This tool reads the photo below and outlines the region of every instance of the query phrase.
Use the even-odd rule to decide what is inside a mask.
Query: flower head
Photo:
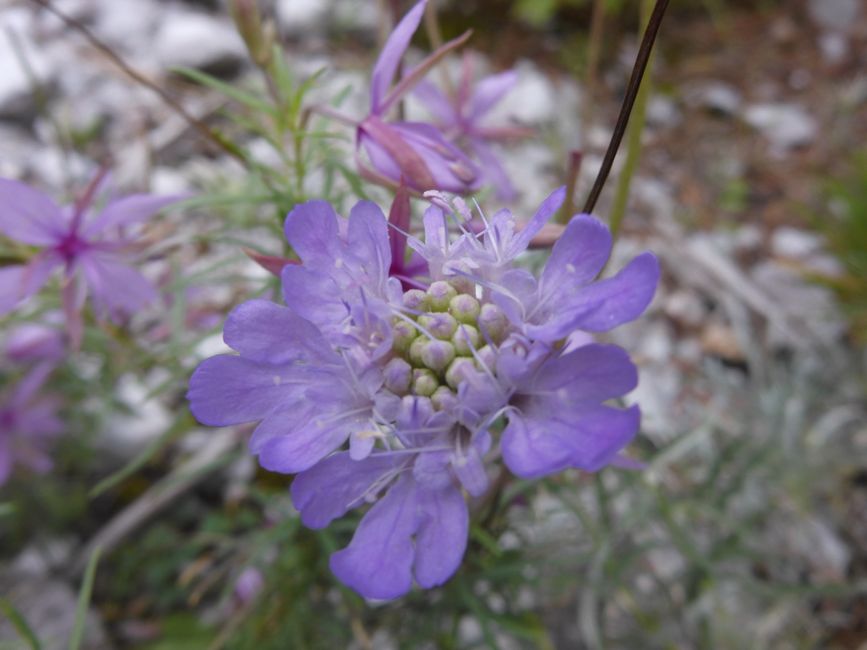
[[[567,226],[539,280],[515,266],[515,259],[564,199],[558,189],[519,233],[509,212],[497,212],[480,235],[465,228],[468,210],[457,202],[457,215],[446,215],[443,196],[425,214],[425,240],[409,239],[410,246],[428,263],[427,273],[409,290],[387,274],[392,263],[385,216],[373,203],[359,202],[344,221],[322,200],[299,205],[286,217],[286,236],[303,263],[282,269],[284,307],[260,299],[244,303],[230,314],[224,333],[225,342],[239,353],[206,359],[192,375],[189,394],[193,414],[204,424],[225,425],[260,420],[249,444],[265,468],[296,474],[291,495],[305,525],[321,528],[353,508],[372,502],[348,547],[332,555],[331,568],[341,580],[368,598],[393,598],[408,592],[414,580],[423,588],[442,584],[458,569],[466,544],[469,517],[464,492],[479,497],[489,488],[485,463],[503,419],[507,422],[498,443],[506,466],[518,476],[533,478],[572,468],[594,471],[611,462],[638,431],[639,408],[621,409],[605,403],[632,390],[637,372],[623,349],[592,343],[564,348],[567,338],[581,328],[597,332],[638,316],[652,298],[659,273],[654,257],[642,255],[611,280],[592,281],[608,257],[610,242],[605,227],[590,216],[576,216]]]
[[[0,395],[0,485],[4,484],[10,476],[14,466],[19,465],[40,473],[48,471],[53,466],[46,451],[51,441],[63,431],[63,424],[57,415],[58,403],[54,398],[38,394],[54,366],[49,362],[43,362],[30,370],[16,385],[12,385]]]
[[[426,0],[421,0],[403,18],[389,37],[373,69],[371,84],[371,113],[357,126],[357,146],[365,151],[368,162],[358,160],[362,173],[376,182],[397,186],[403,182],[418,192],[437,189],[454,193],[466,193],[479,188],[480,173],[472,161],[457,147],[446,139],[436,127],[422,122],[390,121],[387,116],[404,95],[419,83],[428,70],[447,53],[462,43],[466,37],[456,39],[444,45],[407,73],[398,84],[393,85],[401,60],[424,14]]]
[[[142,222],[167,205],[177,201],[179,197],[161,197],[144,194],[132,195],[108,202],[98,214],[91,208],[101,180],[99,176],[74,206],[60,207],[48,196],[18,181],[0,178],[0,233],[13,240],[40,249],[26,265],[0,267],[0,315],[9,312],[40,289],[55,271],[61,270],[64,278],[63,300],[72,339],[75,343],[81,336],[80,311],[87,294],[91,296],[98,313],[111,316],[131,313],[155,299],[156,291],[149,281],[127,263],[127,255],[133,242],[123,231],[130,226]]]

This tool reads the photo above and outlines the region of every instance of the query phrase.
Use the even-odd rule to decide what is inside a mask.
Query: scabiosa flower
[[[25,265],[16,265],[0,268],[0,315],[9,312],[40,289],[58,268],[63,272],[63,301],[71,338],[76,348],[81,335],[81,309],[88,292],[99,315],[112,317],[132,313],[156,298],[156,291],[149,281],[128,263],[126,255],[133,241],[121,232],[127,227],[144,221],[166,205],[178,201],[180,197],[161,197],[144,194],[132,195],[111,201],[96,215],[93,211],[93,203],[101,178],[97,177],[79,201],[74,206],[60,207],[48,196],[20,182],[8,179],[0,179],[0,234],[20,243],[42,249]]]
[[[53,367],[51,362],[43,362],[30,370],[16,385],[12,385],[0,395],[0,487],[8,480],[14,466],[19,465],[36,472],[43,473],[51,469],[52,463],[47,451],[51,441],[63,431],[63,424],[57,415],[58,401],[52,397],[39,394]]]
[[[507,210],[495,214],[478,234],[466,228],[470,210],[456,200],[456,214],[446,215],[447,198],[439,195],[424,216],[425,241],[412,237],[408,243],[428,264],[426,276],[414,278],[417,288],[407,288],[387,273],[393,261],[384,214],[373,204],[360,201],[344,221],[322,200],[299,205],[286,217],[285,235],[303,263],[282,269],[284,307],[261,299],[241,304],[228,317],[223,338],[238,354],[205,359],[192,376],[188,395],[193,413],[205,425],[229,425],[259,420],[249,445],[265,469],[296,474],[290,493],[305,525],[319,529],[354,508],[371,503],[349,545],[331,556],[331,569],[341,580],[367,598],[389,599],[405,594],[415,582],[425,589],[444,583],[458,568],[466,546],[469,518],[464,493],[479,497],[489,488],[486,465],[502,420],[507,421],[498,442],[505,465],[519,477],[537,477],[572,468],[594,471],[611,462],[638,430],[639,407],[621,409],[606,403],[634,389],[638,375],[622,349],[590,342],[565,349],[566,339],[579,340],[578,330],[602,331],[637,317],[651,300],[659,276],[655,257],[644,253],[612,279],[593,281],[608,258],[612,241],[605,226],[590,216],[578,215],[568,224],[539,280],[515,266],[515,259],[564,200],[562,188],[549,197],[520,233]]]
[[[532,134],[531,130],[515,126],[491,126],[486,123],[487,116],[491,111],[515,85],[518,79],[517,73],[512,70],[490,75],[474,83],[472,60],[469,53],[464,54],[459,81],[450,92],[444,92],[431,82],[425,79],[418,84],[414,92],[434,118],[434,125],[442,131],[446,137],[472,153],[479,163],[483,174],[494,186],[499,200],[510,201],[515,198],[516,193],[503,165],[489,143],[525,137]]]
[[[389,121],[387,116],[396,105],[446,53],[464,41],[462,37],[444,45],[411,70],[396,85],[392,84],[402,58],[423,16],[427,0],[422,0],[403,18],[389,37],[373,69],[371,84],[371,106],[369,115],[357,126],[357,145],[365,151],[369,164],[359,158],[359,166],[364,175],[375,182],[396,186],[403,182],[419,192],[435,189],[456,193],[466,193],[478,189],[480,178],[479,170],[461,150],[446,139],[436,127],[423,122]]]

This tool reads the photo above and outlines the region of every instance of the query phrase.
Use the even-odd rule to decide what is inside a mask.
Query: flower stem
[[[615,157],[625,132],[652,49],[668,4],[670,0],[657,0],[646,29],[638,52],[618,119],[601,167],[583,210],[584,213],[592,213],[609,174]]]
[[[646,120],[646,111],[648,98],[652,87],[652,79],[648,76],[638,89],[634,110],[634,119],[630,125],[627,140],[627,150],[624,165],[618,180],[613,203],[610,214],[610,228],[612,236],[615,240],[619,233],[626,210],[631,182],[639,161],[641,149],[641,138]],[[646,24],[650,13],[652,0],[643,0],[641,6],[641,23]],[[652,58],[648,63],[648,67],[652,67]]]

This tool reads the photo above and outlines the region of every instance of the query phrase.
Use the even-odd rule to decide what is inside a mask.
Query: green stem
[[[628,130],[626,157],[623,168],[617,182],[614,199],[610,215],[610,226],[612,237],[615,241],[619,233],[626,210],[631,183],[640,158],[641,146],[641,138],[646,121],[647,102],[652,88],[652,81],[649,74],[646,74],[639,88],[635,103],[632,120]],[[642,0],[641,7],[641,17],[642,31],[649,20],[650,15],[653,5],[653,0]],[[653,58],[652,53],[647,68],[652,68]]]

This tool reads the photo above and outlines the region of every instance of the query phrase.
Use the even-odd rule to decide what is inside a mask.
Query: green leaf
[[[202,85],[210,88],[252,109],[266,113],[273,117],[275,112],[273,106],[267,101],[251,93],[241,90],[210,75],[194,69],[181,67],[170,68],[172,72],[188,78]]]
[[[84,636],[86,621],[98,563],[101,551],[101,547],[96,547],[90,557],[84,575],[81,588],[79,594],[74,625],[70,640],[69,650],[79,650]]]
[[[11,602],[4,598],[0,598],[0,611],[10,622],[17,632],[29,645],[32,650],[41,650],[41,645],[37,637],[27,622],[17,609],[13,606]]]

